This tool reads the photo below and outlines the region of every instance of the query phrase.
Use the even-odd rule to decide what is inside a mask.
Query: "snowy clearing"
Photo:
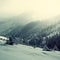
[[[60,52],[56,51],[41,51],[43,50],[39,48],[35,48],[28,46],[22,45],[18,44],[20,45],[9,46],[11,45],[5,46],[1,46],[0,44],[0,60],[60,60]]]

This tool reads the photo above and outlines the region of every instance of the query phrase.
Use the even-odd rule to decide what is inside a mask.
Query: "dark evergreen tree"
[[[9,37],[9,39],[6,43],[6,44],[13,45],[14,43],[12,37]]]

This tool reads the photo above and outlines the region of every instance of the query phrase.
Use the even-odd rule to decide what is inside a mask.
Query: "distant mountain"
[[[45,20],[43,20],[39,21],[41,20],[37,21],[39,20],[33,21],[34,20],[27,15],[22,14],[22,15],[15,16],[11,18],[7,18],[3,19],[5,18],[0,18],[0,35],[11,37],[11,38],[15,43],[19,43],[29,45],[31,45],[35,47],[35,46],[40,47],[44,47],[44,45],[46,49],[46,46],[51,49],[53,49],[54,48],[55,50],[54,46],[57,46],[59,49],[60,51],[60,17],[53,18],[48,20],[49,19]]]
[[[58,31],[60,32],[60,20],[56,19],[55,19],[51,21],[50,20],[40,21],[31,22],[24,26],[18,35],[21,35],[19,36],[23,38],[27,38],[31,35],[34,35],[35,34],[43,36],[48,35],[51,33]]]
[[[8,18],[3,19],[5,18],[0,18],[0,35],[4,35],[8,36],[12,35],[17,36],[23,38],[28,38],[32,35],[36,34],[37,35],[45,36],[48,35],[53,32],[59,31],[60,33],[60,17],[53,18],[48,20],[44,20],[38,21],[39,20],[33,21],[34,20],[30,17],[29,16],[28,14],[20,14],[22,15],[15,16],[11,18],[6,19]]]
[[[57,47],[58,51],[60,51],[60,20],[57,17],[56,19],[46,20],[45,21],[34,21],[34,22],[31,22],[27,24],[21,29],[21,31],[18,33],[18,35],[20,38],[23,38],[21,40],[22,41],[22,44],[30,45],[33,46],[35,48],[35,47],[41,47],[41,48],[44,48],[44,46],[47,46],[48,48],[45,48],[45,49],[47,49],[47,51],[50,51],[56,49]],[[55,48],[56,45],[56,48]],[[49,49],[48,49],[49,48]]]
[[[15,16],[11,18],[0,18],[0,35],[7,35],[7,36],[11,34],[13,35],[17,35],[15,34],[19,32],[17,31],[20,31],[24,25],[26,25],[29,21],[30,17],[28,16],[27,18],[27,15],[21,14],[22,15]],[[29,17],[29,18],[28,19],[28,17]]]

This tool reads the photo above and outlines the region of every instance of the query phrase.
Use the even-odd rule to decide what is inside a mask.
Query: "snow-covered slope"
[[[38,48],[34,48],[29,46],[21,45],[15,45],[13,46],[0,46],[0,60],[60,60],[60,52],[56,51],[48,51],[50,52],[46,51],[42,51],[42,49]]]

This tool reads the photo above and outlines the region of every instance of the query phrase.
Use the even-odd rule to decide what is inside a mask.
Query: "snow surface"
[[[5,44],[8,39],[9,41],[9,38],[2,36],[0,36],[0,44]]]
[[[43,50],[39,48],[35,48],[28,46],[22,45],[18,44],[20,45],[9,46],[11,45],[4,46],[0,45],[0,60],[60,60],[60,52],[56,51],[43,51]]]

